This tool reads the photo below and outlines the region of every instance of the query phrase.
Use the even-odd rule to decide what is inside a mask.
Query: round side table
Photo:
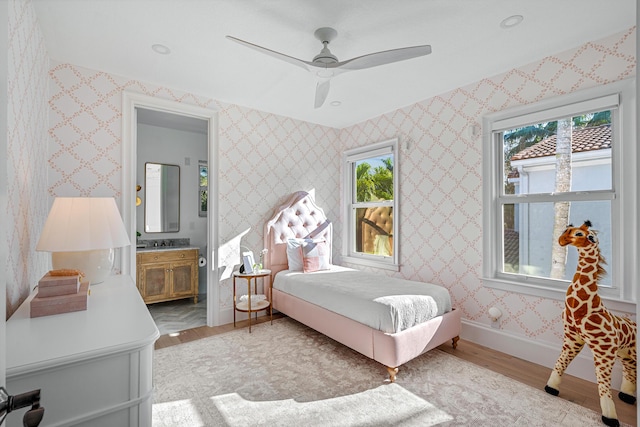
[[[255,296],[257,293],[257,279],[262,278],[269,277],[269,286],[271,286],[271,271],[267,269],[261,269],[248,274],[237,272],[233,272],[233,298],[234,308],[233,312],[234,316],[234,328],[236,325],[236,311],[248,313],[249,327],[249,333],[251,333],[251,314],[255,313],[257,322],[257,312],[260,311],[269,309],[271,324],[273,320],[273,308],[270,300],[261,300],[251,304],[251,295]],[[238,301],[236,293],[236,278],[246,279],[247,283],[247,301]],[[253,293],[252,295],[251,283],[253,279]],[[270,291],[268,295],[272,295]]]

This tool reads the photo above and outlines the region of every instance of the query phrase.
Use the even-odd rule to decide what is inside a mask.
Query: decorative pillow
[[[289,239],[287,242],[287,251],[288,269],[292,271],[303,271],[303,264],[302,255],[300,249],[305,242],[312,242],[312,239]]]
[[[308,242],[299,248],[303,261],[303,272],[306,273],[322,270],[326,270],[330,269],[329,250],[326,241],[323,240],[319,241]]]

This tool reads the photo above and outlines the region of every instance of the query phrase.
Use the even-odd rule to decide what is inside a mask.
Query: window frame
[[[344,220],[341,261],[343,262],[395,271],[399,271],[399,249],[400,245],[399,226],[399,194],[400,160],[398,154],[398,138],[391,139],[344,151],[342,157],[343,169],[342,173],[344,190],[343,199],[343,216]],[[393,202],[371,202],[366,205],[379,206],[391,205],[393,210],[393,256],[384,256],[355,252],[356,230],[355,218],[352,213],[355,208],[355,192],[356,192],[353,168],[355,161],[378,156],[388,150],[389,154],[393,155],[393,187],[394,195]],[[360,203],[357,207],[365,207]]]
[[[635,79],[628,79],[489,114],[483,118],[483,247],[482,280],[485,287],[563,301],[570,281],[502,272],[500,268],[502,252],[502,208],[506,200],[516,203],[550,202],[554,201],[611,200],[612,259],[608,261],[607,271],[613,277],[613,288],[599,288],[599,293],[610,308],[635,313],[636,287],[637,280],[634,263],[638,258],[638,244],[635,238],[637,223],[637,190],[635,112]],[[572,116],[604,108],[615,109],[612,113],[612,190],[566,193],[562,195],[546,194],[530,194],[525,197],[502,194],[503,171],[502,142],[495,133],[521,126]],[[617,101],[615,106],[611,105],[612,100]]]

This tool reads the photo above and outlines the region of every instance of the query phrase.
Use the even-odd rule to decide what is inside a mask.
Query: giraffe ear
[[[590,220],[585,220],[584,225],[587,227],[592,227],[592,224]]]

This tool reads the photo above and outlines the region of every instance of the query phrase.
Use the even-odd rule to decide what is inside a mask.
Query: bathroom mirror
[[[178,165],[173,165],[154,163],[145,163],[145,233],[168,232],[178,232],[180,220],[180,169]]]

